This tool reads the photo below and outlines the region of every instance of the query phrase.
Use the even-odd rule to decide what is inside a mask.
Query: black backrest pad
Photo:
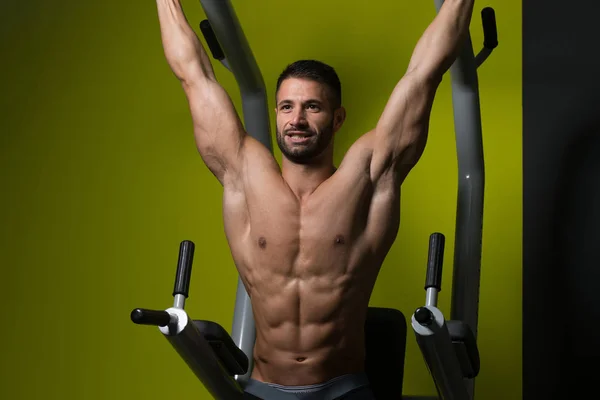
[[[369,307],[365,324],[366,344],[366,371],[376,398],[393,400],[402,398],[404,365],[406,345],[407,327],[405,316],[397,309]]]
[[[233,340],[225,329],[216,322],[199,320],[194,320],[195,324],[211,346],[215,354],[228,372],[230,376],[239,375],[243,375],[247,372],[249,364],[248,359],[241,349],[236,346]]]

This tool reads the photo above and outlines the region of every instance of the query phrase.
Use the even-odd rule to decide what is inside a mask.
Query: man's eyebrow
[[[322,105],[323,103],[321,100],[317,99],[309,99],[305,101],[304,100],[303,104],[315,104]],[[293,101],[292,101],[288,99],[283,99],[285,100],[281,100],[278,104],[280,105],[289,104],[293,104]]]

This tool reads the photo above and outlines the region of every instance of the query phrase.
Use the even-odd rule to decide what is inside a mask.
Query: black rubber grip
[[[484,47],[488,49],[495,49],[498,45],[498,40],[497,27],[495,13],[494,9],[490,7],[487,7],[482,10],[482,22],[484,34]]]
[[[431,287],[435,288],[439,291],[441,291],[442,274],[444,253],[445,239],[444,235],[440,233],[434,233],[430,236],[429,245],[428,262],[425,289],[431,288]]]
[[[217,60],[222,61],[225,57],[224,53],[210,24],[208,20],[203,20],[200,24],[200,29],[205,39],[213,57]]]
[[[180,294],[185,296],[186,298],[188,297],[192,268],[195,245],[192,241],[185,241],[181,242],[180,246],[176,279],[173,294],[173,296]]]
[[[137,308],[131,312],[131,318],[132,322],[142,325],[150,325],[159,326],[163,327],[169,325],[171,317],[169,313],[165,311],[160,311]]]

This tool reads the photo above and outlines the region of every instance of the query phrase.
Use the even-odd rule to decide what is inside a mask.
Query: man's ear
[[[345,121],[346,117],[346,111],[344,107],[341,106],[335,110],[334,113],[334,131],[338,131],[342,126]]]

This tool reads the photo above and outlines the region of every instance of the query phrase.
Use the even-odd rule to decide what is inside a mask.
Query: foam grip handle
[[[205,39],[213,57],[217,60],[222,61],[225,57],[224,53],[212,28],[208,20],[203,20],[200,24],[200,29]]]
[[[131,313],[131,318],[132,322],[142,325],[151,325],[164,327],[170,323],[171,317],[169,313],[165,311],[147,310],[148,309],[135,308]]]
[[[444,235],[440,233],[434,233],[430,236],[429,245],[428,262],[425,289],[431,288],[431,287],[435,288],[439,291],[441,291],[442,274],[445,239]]]
[[[495,49],[498,45],[498,40],[497,27],[495,13],[494,9],[490,7],[487,7],[482,10],[482,22],[484,34],[484,47],[488,49]]]
[[[192,267],[195,246],[193,242],[187,240],[180,243],[180,247],[176,277],[175,285],[173,295],[184,295],[187,299],[188,295],[191,277]]]

